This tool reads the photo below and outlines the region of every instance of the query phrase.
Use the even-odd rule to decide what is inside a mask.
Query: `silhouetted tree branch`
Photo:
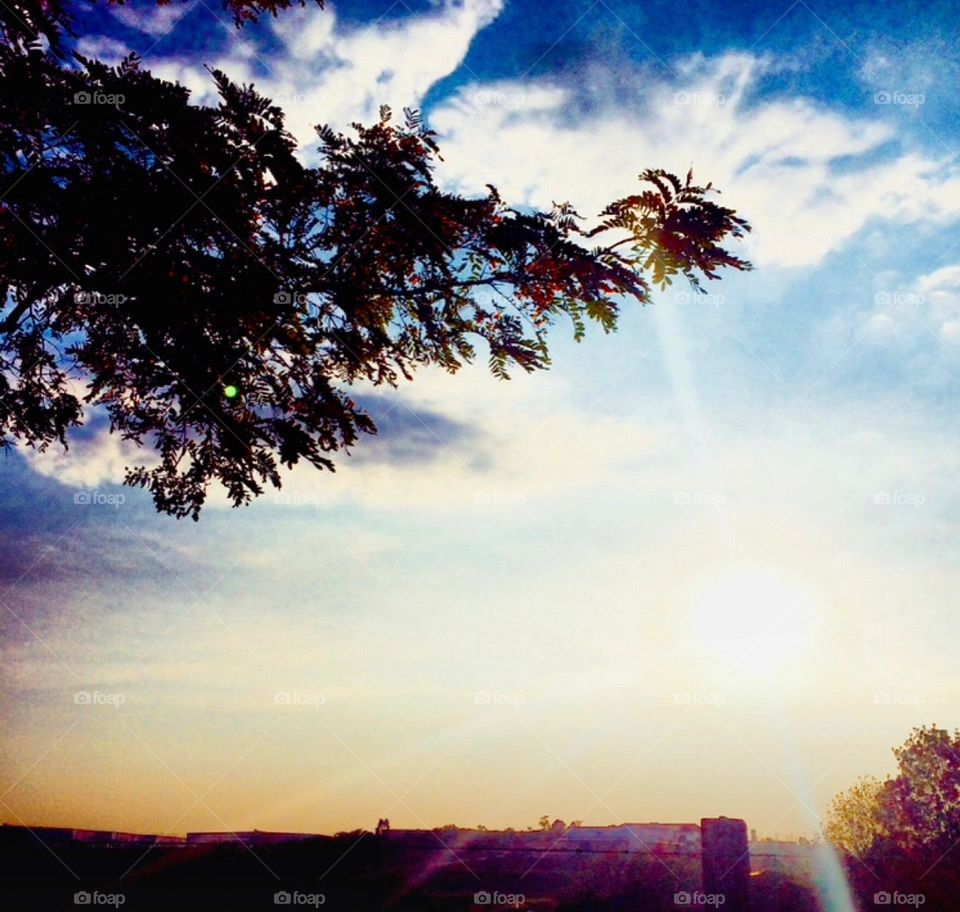
[[[154,453],[157,461],[130,468],[126,482],[150,489],[159,511],[197,518],[211,482],[221,482],[236,506],[280,482],[279,468],[304,461],[333,470],[332,455],[376,428],[348,393],[354,383],[392,384],[430,363],[454,372],[485,348],[490,370],[504,379],[513,366],[530,372],[548,366],[547,330],[562,316],[580,339],[589,320],[613,331],[624,298],[646,303],[652,282],[716,277],[718,267],[750,268],[721,245],[750,229],[744,219],[707,198],[710,189],[656,170],[640,174],[650,189],[610,204],[590,231],[567,203],[546,214],[510,208],[491,185],[486,196],[470,200],[440,190],[432,177],[437,143],[415,110],[399,126],[385,107],[376,125],[355,125],[350,137],[318,126],[320,165],[301,166],[280,109],[253,89],[212,71],[221,101],[215,106],[191,105],[186,88],[153,77],[132,55],[116,66],[46,48],[36,35],[54,33],[64,21],[58,3],[18,0],[4,6],[0,52],[0,233],[0,274],[7,296],[0,322],[0,442],[46,447],[82,421],[82,405],[103,409],[114,431]],[[226,0],[241,20],[291,4]]]

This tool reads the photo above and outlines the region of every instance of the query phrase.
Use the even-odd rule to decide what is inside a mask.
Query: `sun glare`
[[[745,673],[766,674],[797,661],[810,645],[817,616],[817,597],[806,586],[777,571],[761,567],[736,565],[727,567],[694,586],[691,596],[692,620],[697,642],[701,650],[723,664]]]

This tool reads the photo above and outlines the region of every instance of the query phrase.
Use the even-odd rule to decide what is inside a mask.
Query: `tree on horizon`
[[[934,725],[915,727],[902,745],[893,749],[898,771],[884,780],[865,776],[834,798],[829,808],[824,829],[824,838],[840,850],[847,861],[848,875],[855,888],[865,899],[893,884],[903,894],[924,894],[924,908],[953,909],[960,887],[960,729],[952,731]]]

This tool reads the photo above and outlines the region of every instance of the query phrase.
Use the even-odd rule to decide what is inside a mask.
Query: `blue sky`
[[[479,366],[453,378],[429,371],[398,392],[365,390],[382,437],[364,441],[333,476],[296,470],[282,492],[237,512],[215,499],[198,524],[157,517],[142,494],[115,486],[133,456],[94,422],[67,452],[7,456],[0,500],[5,543],[3,645],[5,819],[133,829],[352,829],[388,815],[396,825],[528,825],[544,813],[594,823],[742,815],[763,834],[812,833],[829,797],[861,774],[891,770],[890,750],[919,722],[960,725],[960,681],[948,644],[957,641],[958,378],[960,374],[960,197],[957,30],[948,4],[691,4],[600,2],[343,3],[289,13],[238,33],[203,4],[94,9],[77,18],[82,49],[110,58],[135,48],[154,71],[209,94],[208,63],[278,98],[309,160],[311,123],[372,119],[379,104],[422,106],[441,138],[443,184],[469,194],[492,182],[514,203],[543,207],[568,198],[587,215],[632,190],[642,168],[694,169],[755,225],[742,249],[758,270],[712,283],[704,300],[677,286],[626,312],[619,333],[576,344],[557,326],[553,371],[498,384]],[[124,695],[122,707],[76,705],[76,691]],[[305,705],[277,705],[277,692],[323,697]]]

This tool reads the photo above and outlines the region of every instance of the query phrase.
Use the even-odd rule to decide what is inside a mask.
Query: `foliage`
[[[880,798],[881,820],[892,838],[901,845],[915,848],[925,854],[945,852],[960,840],[960,730],[953,732],[931,726],[915,729],[905,743],[894,751],[898,766],[898,775],[885,783],[883,793]]]
[[[610,204],[590,231],[569,203],[543,214],[510,207],[491,184],[483,198],[466,199],[439,189],[432,174],[438,145],[417,111],[405,110],[401,124],[383,107],[379,122],[344,135],[319,125],[320,165],[303,167],[280,109],[254,89],[212,70],[220,100],[216,106],[191,105],[187,89],[153,77],[132,55],[115,67],[62,50],[60,36],[71,25],[58,1],[14,0],[2,6],[0,56],[0,279],[7,294],[0,320],[0,444],[67,445],[67,432],[93,412],[103,412],[113,431],[142,448],[143,464],[129,468],[126,483],[150,489],[158,511],[197,518],[212,483],[222,484],[235,506],[280,483],[280,468],[303,462],[333,470],[332,455],[377,429],[349,392],[358,383],[393,385],[431,363],[452,372],[483,353],[496,377],[548,367],[547,331],[560,317],[570,321],[577,340],[591,321],[612,332],[624,299],[647,303],[651,284],[715,277],[720,267],[750,268],[721,245],[750,229],[744,220],[706,197],[712,190],[655,170],[639,175],[650,188]],[[240,22],[290,2],[225,0]]]
[[[10,3],[0,3],[0,27],[6,40],[28,45],[36,42],[43,36],[54,52],[60,56],[64,54],[63,44],[64,34],[75,35],[69,3],[59,0],[17,0]],[[275,16],[295,5],[306,7],[309,0],[221,0],[221,6],[231,14],[237,27],[256,20],[265,13]],[[127,4],[127,0],[106,0],[109,6],[123,6]],[[169,6],[178,0],[156,0],[157,6]],[[323,8],[325,0],[312,0],[318,7]],[[188,0],[179,0],[182,5]]]
[[[898,772],[882,782],[870,777],[860,779],[853,787],[835,798],[830,807],[825,828],[825,838],[851,856],[849,871],[853,882],[866,897],[880,888],[924,895],[927,908],[956,908],[951,904],[960,890],[960,805],[960,729],[953,732],[933,726],[915,728],[903,745],[894,750]]]
[[[877,839],[887,834],[878,815],[879,802],[883,789],[883,783],[873,777],[861,777],[854,785],[834,798],[829,807],[824,833],[826,840],[845,851],[858,855],[867,851]]]

